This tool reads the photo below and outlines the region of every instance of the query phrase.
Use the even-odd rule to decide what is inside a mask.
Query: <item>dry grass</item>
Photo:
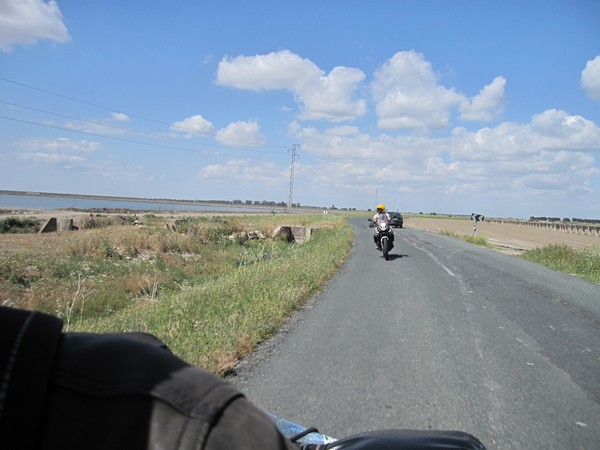
[[[0,235],[0,303],[56,315],[63,318],[67,330],[100,332],[143,331],[153,333],[168,344],[174,352],[191,363],[203,365],[213,372],[223,374],[231,369],[239,357],[249,353],[256,344],[276,331],[290,314],[336,272],[352,245],[352,234],[342,215],[314,216],[265,215],[240,217],[148,218],[142,226],[118,225],[44,235]],[[315,225],[323,228],[306,244],[290,245],[282,240],[257,240],[229,239],[229,234],[256,230],[268,237],[277,226],[284,225]]]

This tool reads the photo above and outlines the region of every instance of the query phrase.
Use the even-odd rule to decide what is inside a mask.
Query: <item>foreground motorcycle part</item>
[[[305,450],[313,449],[326,450],[423,450],[427,449],[462,450],[485,450],[483,444],[476,438],[468,433],[456,431],[431,431],[409,430],[382,430],[360,434],[339,440],[333,443],[320,446],[304,447]]]

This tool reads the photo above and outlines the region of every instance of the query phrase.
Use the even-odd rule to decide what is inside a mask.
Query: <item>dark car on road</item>
[[[391,225],[392,227],[403,228],[403,218],[400,212],[389,212],[389,213],[391,220]]]

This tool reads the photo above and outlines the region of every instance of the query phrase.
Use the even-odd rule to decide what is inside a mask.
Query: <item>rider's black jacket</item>
[[[108,334],[62,333],[62,321],[54,317],[35,312],[0,307],[0,448],[5,450],[20,449],[230,449],[237,448],[260,449],[297,449],[280,434],[272,420],[253,405],[232,385],[202,369],[191,366],[175,356],[155,337],[142,333]]]

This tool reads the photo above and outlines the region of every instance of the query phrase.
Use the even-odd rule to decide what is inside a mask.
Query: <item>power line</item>
[[[272,158],[261,157],[257,156],[237,155],[196,150],[146,142],[138,141],[115,136],[103,135],[96,133],[89,132],[78,130],[74,130],[62,127],[30,121],[8,117],[0,115],[0,119],[8,120],[38,126],[65,131],[87,135],[109,139],[130,143],[145,145],[154,147],[186,152],[215,156],[230,157],[243,157],[251,159],[266,159],[271,160]]]
[[[160,138],[164,138],[165,136],[155,133],[120,126],[86,119],[84,119],[59,113],[40,109],[5,101],[0,99],[0,103],[28,110],[70,119],[101,126],[135,133],[147,135]],[[165,137],[169,139],[185,141],[185,140],[177,138],[170,137]]]
[[[171,140],[189,143],[190,141],[185,139],[173,137],[138,129],[125,127],[81,118],[50,111],[40,109],[5,101],[0,99],[0,103],[37,112],[56,116],[104,127],[125,131],[137,134],[145,135],[162,139]],[[203,143],[202,145],[220,148],[231,148],[224,145],[221,145],[209,143]],[[266,153],[279,154],[279,152],[272,152],[261,150],[262,153]],[[103,137],[110,137],[99,133],[96,135]],[[67,131],[78,131],[67,128],[66,128]],[[191,131],[180,127],[179,129],[188,131]],[[28,122],[35,125],[35,122]]]
[[[128,116],[144,120],[190,133],[194,133],[190,129],[143,116],[131,113],[121,110],[118,108],[113,108],[102,105],[73,97],[33,86],[28,84],[5,78],[0,76],[0,80],[33,90],[69,100],[75,102],[91,106],[111,112],[119,112]],[[243,146],[250,143],[238,139],[239,145]],[[225,148],[229,148],[225,146],[220,146],[217,144],[203,144],[206,145]],[[39,110],[39,112],[60,115],[62,114]],[[215,137],[217,133],[212,133],[205,135]],[[181,139],[166,137],[162,138],[179,140]],[[74,118],[74,120],[87,121],[84,119]],[[35,110],[36,109],[22,106],[23,108]],[[116,126],[112,126],[115,128],[129,129]],[[142,134],[148,134],[142,131],[137,131]],[[100,123],[101,125],[108,126],[108,125]],[[95,123],[93,121],[88,122]],[[275,146],[269,146],[273,148]]]
[[[159,124],[170,126],[170,124],[153,119],[119,110],[118,108],[112,108],[101,105],[73,97],[50,91],[2,77],[0,77],[0,80],[17,85],[48,94],[76,102],[113,112],[118,111],[129,116],[134,117],[152,122]]]

